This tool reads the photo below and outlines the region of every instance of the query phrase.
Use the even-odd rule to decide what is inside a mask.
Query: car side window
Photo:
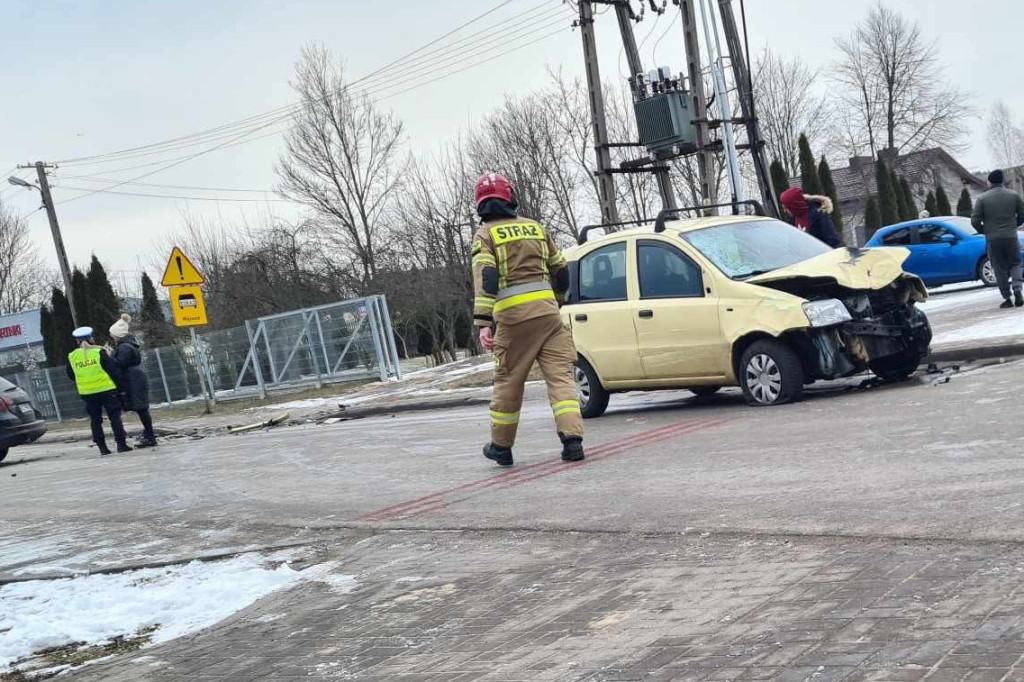
[[[701,269],[697,265],[678,250],[660,242],[650,241],[640,241],[638,248],[638,265],[641,299],[699,297],[704,295]]]
[[[885,246],[905,246],[911,244],[911,230],[905,227],[894,230],[882,237],[882,244]]]
[[[950,235],[953,233],[947,228],[940,225],[924,225],[919,228],[919,239],[921,244],[936,244],[943,243],[942,238],[943,235]]]
[[[626,270],[626,257],[627,245],[624,241],[596,250],[580,259],[579,288],[581,302],[627,300]]]

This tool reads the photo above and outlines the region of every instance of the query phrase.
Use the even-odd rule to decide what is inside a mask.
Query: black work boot
[[[499,446],[489,442],[483,449],[483,453],[485,457],[495,462],[499,465],[505,467],[512,466],[514,462],[511,448]]]
[[[126,441],[119,441],[117,444],[117,453],[124,453],[133,451],[132,447],[128,445]]]
[[[156,447],[158,443],[155,437],[143,437],[141,440],[137,441],[135,447],[138,449],[148,448],[152,447]]]
[[[1014,303],[1016,307],[1024,307],[1024,294],[1022,294],[1021,288],[1014,288]]]
[[[101,457],[106,456],[111,454],[110,450],[105,442],[98,442],[97,445]]]
[[[1010,297],[1006,297],[999,307],[1000,309],[1004,309],[1013,308],[1014,304]]]
[[[566,462],[576,462],[583,461],[585,457],[584,449],[582,443],[582,438],[577,436],[566,436],[559,434],[563,445],[563,449],[561,455],[561,459]]]

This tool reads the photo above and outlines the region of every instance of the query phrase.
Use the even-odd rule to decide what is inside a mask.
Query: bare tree
[[[1024,128],[1003,101],[997,101],[993,106],[988,119],[986,130],[986,140],[990,151],[998,165],[1004,168],[1012,168],[1024,164]]]
[[[770,157],[779,161],[791,178],[800,172],[798,138],[805,133],[814,148],[830,134],[831,112],[828,100],[819,90],[820,72],[798,59],[787,60],[766,48],[759,57],[755,67],[754,92],[760,128]]]
[[[568,103],[560,101],[559,90],[546,90],[519,97],[510,97],[470,136],[469,155],[478,172],[494,171],[506,174],[516,187],[518,201],[523,213],[545,224],[553,234],[565,241],[576,239],[584,221],[581,211],[587,206],[586,195],[593,192],[593,182],[585,168],[578,163],[579,138],[573,136],[579,113],[567,109]]]
[[[322,47],[304,48],[293,85],[301,100],[292,128],[286,137],[286,150],[275,168],[280,178],[278,192],[310,208],[322,230],[327,246],[343,253],[358,270],[365,289],[376,275],[380,253],[386,243],[386,214],[405,162],[402,158],[403,125],[393,114],[381,111],[369,96],[353,93],[348,86],[342,66],[334,64],[327,49]]]
[[[835,68],[835,79],[846,88],[846,105],[859,107],[858,116],[847,121],[856,124],[847,137],[876,153],[879,143],[902,154],[931,146],[962,148],[968,119],[974,114],[973,109],[965,104],[966,96],[952,84],[944,80],[936,42],[924,39],[920,26],[879,2],[848,38],[838,39],[837,45],[842,55]]]
[[[19,216],[0,202],[0,314],[16,312],[40,305],[46,298],[50,283],[38,254],[31,240],[26,222]]]

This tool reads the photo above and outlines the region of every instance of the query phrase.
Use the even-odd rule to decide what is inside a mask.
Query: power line
[[[565,7],[561,6],[533,18],[510,32],[503,30],[457,49],[439,55],[440,61],[426,62],[402,75],[402,81],[380,83],[349,91],[350,96],[369,96],[399,87],[406,87],[406,81],[428,77],[468,59],[484,53],[490,48],[485,42],[499,35],[506,39],[526,38],[552,25],[552,19],[568,15]],[[259,124],[250,124],[245,128],[226,129],[221,132],[197,135],[195,140],[151,145],[155,147],[133,153],[115,153],[91,160],[71,160],[57,163],[68,166],[102,165],[127,161],[132,159],[163,155],[231,137],[241,132],[255,132],[275,123],[287,122],[304,102],[298,102],[276,111],[282,112],[269,121],[266,114]],[[112,173],[121,171],[105,170],[104,173]],[[365,78],[355,82],[365,81]]]
[[[302,103],[292,103],[263,113],[202,131],[154,143],[93,156],[79,157],[57,161],[64,164],[81,163],[96,159],[132,155],[137,152],[174,145],[177,143],[228,131],[243,125],[256,124],[265,119],[277,116],[300,105]],[[514,1],[515,0],[506,0],[430,42],[353,82],[349,86],[356,85],[369,79],[405,65],[408,60],[432,46],[495,12]],[[477,35],[498,27],[494,25],[453,43],[442,49],[447,49]],[[519,18],[540,9],[547,3],[541,3],[512,18]],[[423,56],[436,53],[437,49]]]
[[[294,204],[301,203],[293,200],[276,198],[265,198],[261,199],[253,198],[200,197],[196,196],[169,195],[150,193],[128,192],[109,190],[104,189],[90,190],[87,188],[62,185],[67,189],[88,191],[92,194],[98,193],[134,197],[200,201],[225,202],[260,203],[290,203]]]
[[[403,80],[369,85],[349,91],[351,97],[370,96],[396,88],[405,87],[408,80],[430,76],[449,67],[486,53],[490,48],[489,41],[499,36],[507,40],[527,38],[552,25],[554,20],[573,13],[565,7],[560,6],[539,14],[511,31],[497,25],[484,30],[500,29],[456,49],[443,52],[432,62],[425,62],[416,66],[408,65],[409,70],[402,73]],[[94,157],[83,157],[56,162],[66,166],[77,166],[116,163],[132,159],[158,155],[202,145],[232,137],[242,131],[254,132],[266,128],[268,123],[273,124],[288,120],[304,103],[300,102],[245,120],[247,127],[241,128],[242,123],[222,126],[222,130],[215,129],[170,141]],[[363,77],[352,84],[365,81],[368,77]],[[118,172],[107,170],[106,173]]]
[[[105,189],[108,191],[164,171],[198,157],[228,147],[235,146],[273,135],[278,135],[282,131],[275,131],[256,138],[243,139],[262,129],[278,124],[282,120],[274,120],[253,130],[248,130],[223,142],[211,148],[181,157],[156,169],[135,177],[120,181]],[[395,97],[463,72],[531,46],[556,35],[563,33],[564,28],[560,28],[534,40],[518,44],[514,47],[485,59],[473,62],[463,68],[448,72],[432,79],[379,98],[375,101],[381,101]],[[85,193],[57,203],[66,204],[92,195],[105,190],[91,190]],[[164,162],[158,162],[150,165],[158,165]]]
[[[125,184],[149,187],[168,189],[197,190],[206,191],[236,192],[241,193],[275,193],[274,189],[248,189],[213,187],[191,186],[172,185],[135,182],[128,182]],[[56,174],[57,179],[65,179],[77,180],[96,183],[115,183],[121,181],[117,179],[105,178],[93,176],[70,175],[62,173]]]

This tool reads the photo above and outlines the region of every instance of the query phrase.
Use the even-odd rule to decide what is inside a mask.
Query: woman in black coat
[[[841,247],[841,241],[832,218],[833,205],[832,200],[825,196],[804,195],[800,188],[791,188],[784,191],[780,196],[780,202],[794,219],[795,226],[820,240],[833,248]]]
[[[139,341],[130,331],[131,315],[124,314],[110,329],[110,334],[116,345],[111,355],[111,359],[121,373],[122,399],[125,409],[137,413],[143,426],[143,436],[136,446],[140,448],[157,446],[157,443],[150,413],[148,378],[141,366],[142,360]]]

